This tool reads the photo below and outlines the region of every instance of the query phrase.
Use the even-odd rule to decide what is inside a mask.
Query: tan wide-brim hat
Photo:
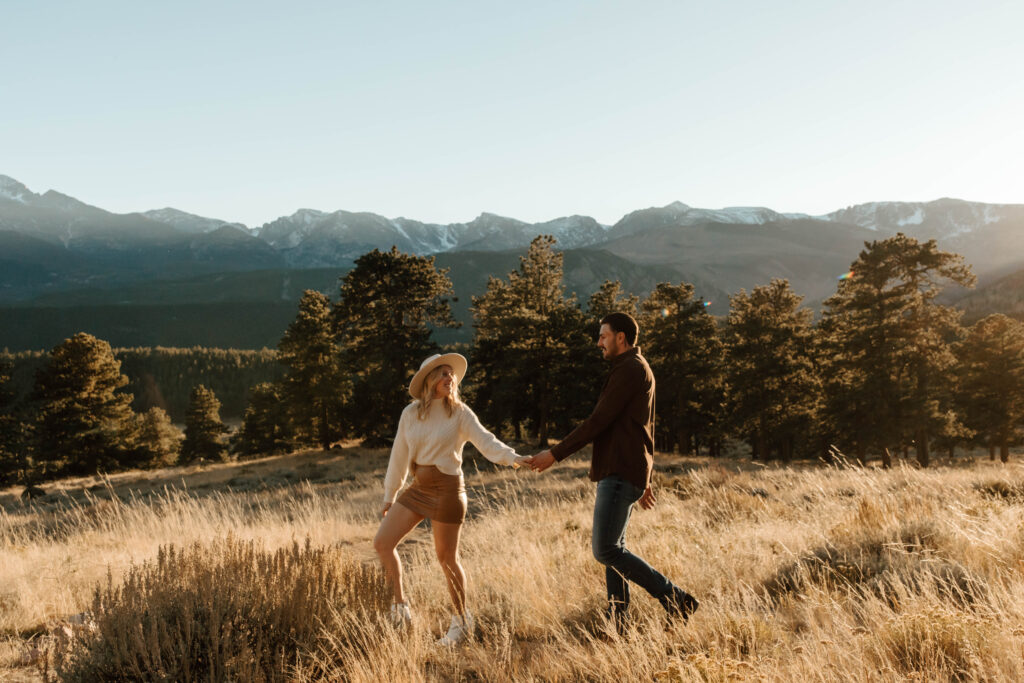
[[[448,365],[452,367],[459,383],[463,380],[469,363],[465,357],[457,353],[448,353],[446,354],[436,354],[425,359],[411,381],[409,387],[410,395],[415,399],[419,399],[422,391],[422,385],[431,371],[435,368],[442,365]]]

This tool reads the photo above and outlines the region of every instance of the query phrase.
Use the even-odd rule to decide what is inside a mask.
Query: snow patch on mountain
[[[924,212],[922,207],[917,207],[912,215],[899,218],[897,221],[897,225],[901,226],[908,225],[920,225],[924,219]]]

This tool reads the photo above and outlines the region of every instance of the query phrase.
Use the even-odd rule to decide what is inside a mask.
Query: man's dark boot
[[[660,600],[661,604],[665,609],[671,619],[681,619],[685,625],[690,615],[691,615],[698,609],[699,603],[694,597],[678,587],[674,586],[669,593]]]

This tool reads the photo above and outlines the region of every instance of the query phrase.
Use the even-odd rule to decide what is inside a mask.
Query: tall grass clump
[[[280,681],[290,679],[290,671],[321,644],[325,624],[333,623],[338,613],[380,614],[387,598],[383,577],[377,569],[345,558],[334,548],[312,546],[309,540],[270,552],[256,542],[229,538],[215,545],[194,544],[184,548],[161,546],[155,560],[131,567],[119,584],[111,577],[94,592],[93,611],[96,627],[57,661],[57,677],[63,681],[124,680],[145,681],[227,680],[236,681]],[[332,634],[334,643],[346,634]]]

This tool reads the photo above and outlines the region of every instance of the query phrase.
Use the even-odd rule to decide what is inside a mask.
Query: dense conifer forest
[[[487,424],[505,437],[544,446],[588,415],[606,371],[594,344],[600,318],[613,310],[635,315],[641,328],[638,344],[657,375],[657,449],[717,457],[727,441],[745,443],[755,459],[880,460],[886,466],[898,452],[927,467],[936,448],[952,454],[958,446],[982,446],[1006,459],[1024,416],[1024,323],[995,313],[965,328],[957,310],[938,301],[945,285],[972,286],[975,278],[960,256],[900,234],[865,244],[817,320],[786,280],[778,279],[730,297],[728,316],[714,318],[690,282],[664,282],[641,299],[610,279],[584,298],[565,290],[562,254],[551,236],[536,237],[514,271],[490,278],[483,294],[471,298],[472,342],[454,347],[471,358],[462,394]],[[276,350],[134,348],[114,350],[104,341],[81,332],[47,352],[0,355],[0,475],[5,481],[31,484],[60,475],[215,459],[243,458],[314,446],[325,449],[345,438],[386,446],[407,398],[406,383],[423,358],[440,350],[436,334],[461,325],[452,314],[453,283],[433,259],[392,250],[366,252],[340,280],[336,298],[308,289]],[[223,422],[242,418],[234,431]]]

